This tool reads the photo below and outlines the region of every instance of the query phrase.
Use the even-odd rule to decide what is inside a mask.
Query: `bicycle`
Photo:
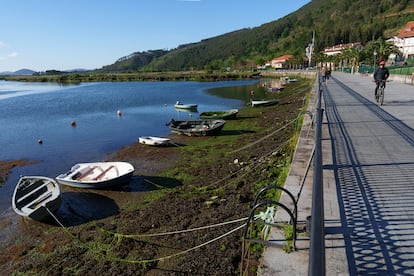
[[[378,91],[377,89],[377,93],[375,97],[375,98],[377,102],[378,103],[382,106],[384,101],[385,85],[386,80],[385,82],[385,80],[381,80],[379,86]]]

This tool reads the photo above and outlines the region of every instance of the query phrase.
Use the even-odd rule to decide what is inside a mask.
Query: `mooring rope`
[[[118,237],[132,238],[145,237],[151,237],[169,235],[184,233],[202,230],[217,227],[226,225],[242,221],[246,221],[248,218],[247,217],[234,220],[216,224],[210,225],[194,228],[187,229],[174,231],[158,233],[146,234],[122,234],[111,231],[110,231],[103,229],[102,230],[107,233],[111,234]]]
[[[215,238],[201,244],[179,252],[166,256],[152,259],[142,260],[137,260],[121,258],[106,255],[100,250],[96,250],[92,248],[69,231],[49,209],[45,205],[44,207],[51,216],[68,235],[77,240],[86,248],[109,260],[137,264],[155,262],[175,257],[205,246],[229,235],[241,229],[247,225],[245,223]],[[247,217],[221,223],[210,225],[189,229],[180,230],[161,233],[143,234],[121,234],[109,231],[101,228],[104,231],[117,237],[133,238],[142,237],[151,237],[184,233],[212,228],[226,225],[242,221],[247,219]],[[232,152],[235,153],[250,147],[270,137],[288,126],[297,120],[296,118],[288,123],[267,135],[245,146]],[[287,140],[276,148],[277,152],[292,140],[292,138]],[[209,185],[217,184],[226,179],[232,177],[233,173],[232,174]],[[253,168],[258,166],[257,161],[239,170],[251,167]],[[273,150],[262,156],[262,158],[271,154],[276,150]],[[248,175],[248,171],[241,176]]]
[[[235,174],[240,172],[242,170],[246,170],[245,172],[240,175],[239,176],[239,177],[243,177],[250,173],[253,169],[260,165],[260,164],[259,160],[265,157],[269,156],[275,152],[277,152],[284,147],[289,143],[290,143],[293,138],[291,138],[278,145],[278,147],[261,156],[258,160],[253,162],[253,163],[241,168],[238,170],[226,176],[221,179],[217,180],[216,181],[205,186],[203,186],[207,188],[211,186],[216,185],[222,182],[227,179],[232,178]],[[222,188],[232,183],[227,184],[219,187]],[[250,169],[250,172],[249,170],[245,169]]]
[[[266,139],[272,136],[278,132],[284,129],[296,121],[297,121],[297,118],[295,118],[283,126],[268,134],[257,140],[256,141],[246,145],[240,148],[233,151],[231,152],[234,153],[235,153],[250,147],[256,144],[261,142]]]
[[[84,242],[82,241],[68,230],[57,218],[45,205],[44,207],[48,212],[54,219],[63,229],[67,233],[73,238],[79,241],[83,247],[94,252],[104,258],[113,261],[122,262],[126,263],[141,264],[155,262],[172,258],[189,252],[194,250],[205,246],[225,237],[241,229],[246,226],[246,223],[243,224],[215,238],[203,243],[190,248],[170,255],[152,259],[142,260],[138,260],[122,258],[115,257],[107,255],[100,250],[97,250],[89,246]],[[243,218],[233,221],[224,223],[222,225],[232,223],[238,221],[246,220],[248,218]]]
[[[225,237],[241,229],[247,225],[243,224],[239,226],[217,237],[213,239],[196,246],[167,256],[152,259],[144,260],[137,260],[125,259],[113,257],[109,257],[110,260],[124,262],[133,263],[137,264],[138,263],[146,263],[155,262],[172,258],[189,252],[194,250],[205,246],[216,241]]]

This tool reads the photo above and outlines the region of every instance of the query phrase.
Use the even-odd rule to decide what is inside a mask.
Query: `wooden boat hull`
[[[53,213],[58,210],[61,204],[61,194],[60,187],[54,179],[41,176],[21,176],[15,188],[12,200],[12,209],[18,214],[24,217],[28,217],[35,220],[43,220],[51,216],[49,211]]]
[[[152,136],[143,136],[139,137],[139,143],[152,146],[167,146],[171,144],[171,139],[167,138],[158,137]]]
[[[234,119],[236,118],[238,113],[238,109],[230,109],[232,110],[220,111],[214,111],[204,112],[200,113],[199,117],[204,120],[209,119],[209,120],[216,119],[220,119],[227,120]]]
[[[96,162],[94,163],[80,163],[76,164],[67,172],[56,177],[57,182],[60,184],[80,188],[86,188],[99,189],[123,185],[127,184],[130,180],[134,172],[134,167],[130,164],[126,162]]]
[[[206,120],[184,121],[179,121],[171,120],[168,124],[171,132],[182,135],[181,134],[189,136],[209,136],[218,135],[221,131],[225,124],[225,120]]]
[[[252,103],[252,107],[265,106],[270,106],[275,105],[279,103],[279,100],[275,99],[271,99],[273,100],[252,100],[251,105]]]

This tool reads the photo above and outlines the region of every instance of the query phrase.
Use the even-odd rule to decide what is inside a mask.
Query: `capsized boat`
[[[238,109],[229,109],[231,110],[217,111],[213,111],[203,112],[199,114],[200,119],[221,119],[225,120],[234,119],[236,118],[238,113]]]
[[[225,124],[226,120],[204,120],[182,121],[177,121],[173,119],[167,124],[172,132],[178,134],[183,134],[189,136],[199,136],[216,135],[220,133]]]
[[[126,185],[130,180],[134,172],[134,167],[130,163],[124,162],[93,162],[91,163],[80,163],[76,164],[67,172],[56,177],[57,183],[64,185],[81,188],[89,188],[98,189],[116,186]]]
[[[50,216],[49,210],[52,213],[58,210],[61,204],[61,194],[60,187],[54,179],[41,176],[21,176],[14,190],[12,201],[12,209],[18,214],[24,217],[28,217],[35,220],[43,220]]]
[[[142,136],[138,138],[139,142],[139,143],[147,145],[156,146],[163,146],[170,145],[171,143],[171,139],[167,138],[152,136]]]

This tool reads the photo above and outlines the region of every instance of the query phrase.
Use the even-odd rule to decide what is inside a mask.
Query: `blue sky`
[[[254,0],[92,0],[0,0],[0,71],[14,71],[24,68],[40,71],[52,69],[67,70],[80,68],[93,69],[114,63],[117,59],[135,52],[160,49],[172,49],[182,44],[191,43],[244,28],[256,27],[268,22],[281,18],[307,4],[311,0]]]

